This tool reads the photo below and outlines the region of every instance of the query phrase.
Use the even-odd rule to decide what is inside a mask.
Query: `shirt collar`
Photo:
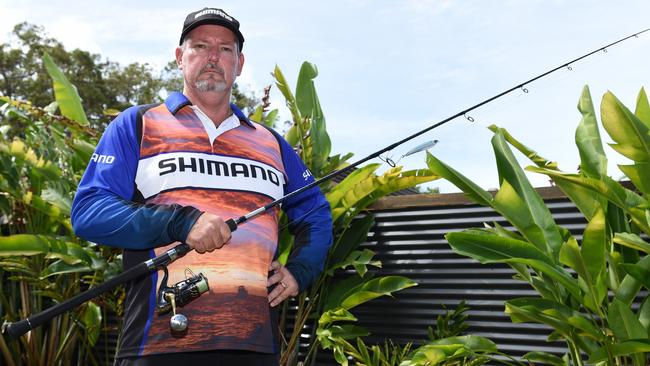
[[[171,113],[175,115],[181,109],[186,106],[191,106],[192,104],[185,95],[179,92],[172,92],[165,101],[165,105]],[[238,119],[243,122],[251,128],[255,128],[255,126],[244,114],[235,104],[231,103],[230,104],[231,109]]]

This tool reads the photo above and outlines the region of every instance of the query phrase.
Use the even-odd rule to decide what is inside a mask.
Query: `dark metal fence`
[[[540,324],[512,323],[508,315],[504,313],[504,302],[509,299],[538,295],[527,283],[513,279],[514,271],[506,265],[496,264],[484,265],[474,260],[454,253],[444,238],[445,233],[481,226],[485,223],[497,222],[506,228],[513,229],[510,224],[492,210],[469,202],[462,194],[445,194],[441,195],[421,195],[385,197],[372,208],[376,222],[363,246],[374,251],[377,259],[382,261],[383,267],[377,271],[377,275],[403,275],[417,282],[418,286],[397,293],[394,299],[386,298],[376,299],[352,310],[359,319],[359,325],[366,327],[373,334],[366,339],[368,344],[380,343],[389,338],[398,343],[413,342],[417,344],[427,340],[427,326],[434,326],[437,316],[446,313],[445,307],[453,310],[463,299],[469,307],[467,333],[486,337],[497,343],[500,351],[512,356],[520,356],[531,351],[543,351],[562,356],[566,352],[564,342],[546,342],[551,329]],[[586,222],[574,205],[555,187],[538,189],[551,211],[557,223],[569,230],[579,240]],[[331,357],[326,351],[320,351],[317,364],[333,364]]]

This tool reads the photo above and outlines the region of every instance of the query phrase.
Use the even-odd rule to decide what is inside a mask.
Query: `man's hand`
[[[230,240],[231,236],[231,232],[229,228],[222,219],[218,216],[205,212],[200,216],[191,229],[187,237],[186,242],[190,247],[194,249],[199,253],[211,252],[220,248]]]
[[[277,261],[273,261],[269,267],[269,271],[273,271],[275,273],[267,279],[267,287],[276,285],[272,291],[268,294],[268,300],[271,306],[274,307],[290,297],[297,296],[299,287],[297,282],[289,270],[288,270]]]

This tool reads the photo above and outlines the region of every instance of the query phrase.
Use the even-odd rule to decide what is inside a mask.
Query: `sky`
[[[81,48],[122,64],[147,62],[159,69],[172,59],[186,14],[207,6],[221,8],[240,21],[246,60],[239,84],[247,90],[261,94],[262,88],[274,82],[270,74],[277,64],[294,87],[301,64],[306,60],[318,66],[319,75],[315,82],[335,153],[354,152],[354,161],[527,80],[617,40],[650,27],[650,1],[558,0],[436,0],[224,1],[211,2],[199,1],[16,1],[0,0],[0,43],[7,42],[13,25],[23,21],[43,26],[48,34],[62,42],[68,49]],[[576,108],[583,86],[588,85],[597,110],[604,92],[611,91],[633,111],[640,87],[650,87],[650,31],[575,63],[527,86],[508,95],[469,113],[474,123],[460,117],[387,154],[395,160],[416,145],[429,140],[440,140],[430,152],[486,189],[498,188],[498,177],[487,126],[495,124],[503,128],[544,157],[558,162],[561,170],[575,172],[580,162],[573,138],[580,116]],[[610,175],[616,179],[622,176],[616,165],[627,161],[607,147]],[[403,158],[399,163],[409,169],[426,168],[424,153]],[[286,120],[289,116],[280,93],[275,86],[270,93],[273,105]],[[459,191],[448,182],[436,181],[428,185],[447,193]],[[548,177],[529,173],[533,186],[549,186]],[[523,167],[531,163],[521,157]]]

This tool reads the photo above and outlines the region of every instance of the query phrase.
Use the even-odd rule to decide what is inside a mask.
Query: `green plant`
[[[349,310],[356,306],[381,296],[389,296],[394,292],[416,285],[405,277],[394,276],[376,277],[369,267],[380,267],[381,263],[373,259],[374,253],[367,249],[362,250],[358,247],[364,242],[373,223],[372,215],[364,213],[365,209],[378,199],[392,192],[436,179],[438,178],[427,170],[402,171],[401,166],[391,169],[379,175],[375,174],[380,164],[370,164],[352,171],[339,183],[327,182],[321,186],[331,206],[334,223],[334,241],[325,264],[325,270],[308,291],[299,296],[291,334],[284,334],[281,365],[294,365],[299,362],[297,345],[304,326],[308,321],[313,323],[312,342],[304,363],[308,364],[313,360],[321,338],[316,337],[316,322],[323,316],[336,309]],[[337,169],[344,168],[352,154],[330,156],[331,144],[326,128],[324,115],[313,83],[318,74],[315,65],[305,62],[301,67],[294,95],[281,71],[277,66],[273,72],[277,86],[285,98],[292,117],[292,124],[285,136],[287,140],[298,152],[315,177],[323,176]],[[292,249],[293,242],[285,229],[280,235],[279,259],[285,262]],[[338,331],[347,332],[347,338],[366,332],[358,327],[344,325]],[[281,329],[286,329],[289,305],[285,304],[282,312]]]
[[[348,323],[357,321],[355,317],[345,309],[339,308],[324,313],[319,320],[317,335],[323,348],[332,350],[335,360],[342,365],[348,365],[350,358],[357,366],[385,366],[470,365],[482,365],[490,361],[505,364],[523,364],[498,351],[496,344],[486,338],[478,336],[461,334],[467,327],[465,323],[467,307],[463,302],[453,311],[448,311],[437,318],[435,330],[429,327],[429,340],[422,345],[414,349],[411,342],[403,346],[397,345],[389,340],[382,345],[367,346],[360,337],[367,335],[360,332],[349,331],[350,325],[340,325],[335,323],[344,322]],[[356,337],[356,346],[347,340]]]
[[[121,269],[113,251],[80,240],[73,235],[69,217],[72,194],[93,150],[95,134],[86,127],[87,121],[76,91],[46,54],[43,61],[53,79],[57,102],[46,109],[37,108],[28,103],[15,101],[8,98],[0,98],[0,221],[3,235],[0,239],[0,311],[4,321],[16,321],[43,310],[105,280]],[[33,330],[15,342],[0,337],[0,348],[4,365],[45,365],[96,364],[100,361],[90,352],[102,333],[102,311],[116,308],[119,297],[109,295],[93,302],[89,302],[70,312],[51,320],[48,324]],[[52,114],[59,107],[63,115]]]
[[[507,263],[517,272],[516,278],[527,282],[538,292],[539,297],[513,299],[506,302],[506,311],[514,322],[535,322],[547,324],[554,329],[548,340],[565,340],[570,351],[564,360],[539,353],[526,355],[529,359],[561,364],[584,365],[583,356],[588,354],[590,363],[646,365],[649,350],[650,303],[642,289],[650,289],[647,279],[650,267],[649,246],[638,234],[650,234],[648,193],[650,185],[648,165],[650,161],[650,109],[644,90],[640,91],[635,114],[630,111],[610,93],[605,94],[601,106],[602,125],[614,141],[613,148],[633,161],[633,165],[621,165],[621,169],[634,185],[636,192],[607,176],[607,163],[589,90],[585,87],[578,105],[582,118],[576,132],[576,141],[581,160],[580,173],[566,173],[559,170],[556,163],[546,160],[497,126],[489,126],[494,133],[492,141],[499,173],[500,189],[494,196],[433,156],[428,156],[429,168],[458,187],[473,201],[492,208],[510,222],[517,231],[510,231],[496,223],[485,227],[447,234],[446,238],[455,251],[484,263]],[[509,146],[515,147],[537,165],[527,170],[548,175],[582,212],[588,222],[580,240],[554,222],[549,210],[525,176]],[[641,304],[637,311],[632,308],[633,301],[640,296]]]
[[[443,307],[446,311],[444,315],[440,315],[437,317],[435,330],[432,326],[428,326],[428,336],[429,340],[433,341],[444,338],[456,336],[460,335],[469,327],[466,323],[467,315],[464,313],[469,309],[464,299],[462,300],[456,308],[452,312],[446,309],[445,304]]]

